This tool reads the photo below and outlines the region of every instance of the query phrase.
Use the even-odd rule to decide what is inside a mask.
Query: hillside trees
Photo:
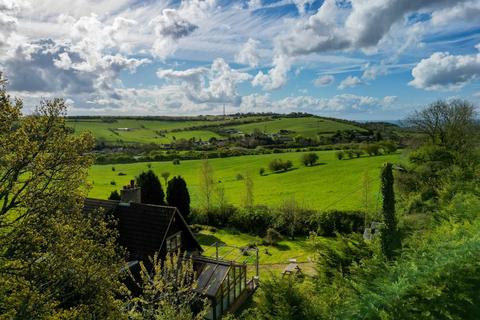
[[[187,221],[190,214],[190,195],[185,180],[180,176],[176,176],[168,182],[167,193],[167,201],[169,206],[177,207],[180,212]]]
[[[0,312],[5,319],[39,319],[100,318],[105,319],[122,318],[117,297],[121,290],[118,271],[123,263],[115,247],[115,235],[107,225],[102,214],[87,215],[81,212],[88,168],[92,161],[88,153],[93,146],[93,139],[89,134],[69,135],[64,120],[66,105],[62,99],[43,100],[32,115],[26,116],[22,115],[22,104],[20,100],[12,101],[5,91],[5,82],[0,79],[0,248]]]
[[[160,205],[166,205],[164,200],[165,196],[162,186],[158,177],[151,169],[146,172],[142,172],[136,179],[136,183],[141,189],[141,199],[142,203]]]
[[[285,160],[277,159],[273,159],[269,164],[269,169],[273,172],[283,171],[285,172],[292,168],[293,167],[293,163],[289,160],[283,161]]]

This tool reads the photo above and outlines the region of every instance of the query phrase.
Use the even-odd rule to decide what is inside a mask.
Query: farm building
[[[207,318],[214,320],[218,319],[226,312],[234,312],[255,289],[255,283],[252,279],[248,282],[246,264],[207,257],[202,255],[203,250],[186,222],[177,208],[140,203],[140,188],[136,188],[133,184],[121,190],[122,201],[92,199],[87,198],[84,203],[84,212],[92,213],[101,209],[107,214],[113,215],[118,221],[117,226],[119,233],[118,243],[127,250],[126,262],[133,275],[137,273],[140,261],[147,262],[156,252],[162,260],[170,253],[179,251],[186,254],[192,259],[194,270],[198,276],[196,292],[209,299],[211,306]],[[136,281],[127,280],[126,284],[134,294],[140,293],[140,289],[135,285]]]

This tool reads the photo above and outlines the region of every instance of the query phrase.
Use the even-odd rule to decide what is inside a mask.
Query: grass
[[[255,272],[255,254],[252,250],[248,256],[243,255],[239,249],[224,246],[244,247],[256,243],[259,250],[259,272],[261,278],[268,277],[272,274],[280,275],[289,262],[289,259],[296,259],[306,274],[314,272],[313,263],[313,252],[309,246],[306,237],[298,237],[294,240],[284,239],[274,246],[266,246],[260,244],[262,239],[255,236],[226,229],[222,229],[215,232],[204,230],[195,235],[204,249],[204,255],[212,257],[216,257],[216,249],[214,245],[215,241],[219,243],[219,257],[228,260],[234,260],[238,262],[246,262],[249,266],[249,274],[253,275]]]
[[[289,135],[293,136],[300,135],[306,137],[315,137],[318,135],[332,135],[338,130],[350,130],[365,131],[361,128],[353,125],[326,119],[321,119],[314,117],[306,117],[302,118],[285,118],[275,119],[268,121],[234,126],[230,127],[241,131],[244,133],[252,133],[255,129],[268,133],[277,133],[282,129],[293,131],[295,132]]]
[[[71,119],[67,121],[67,125],[75,129],[78,133],[87,131],[91,132],[98,141],[102,141],[108,143],[166,143],[170,143],[174,137],[177,139],[189,139],[193,137],[197,139],[207,140],[212,137],[220,138],[217,134],[206,130],[196,130],[176,132],[169,132],[164,136],[160,136],[155,132],[176,129],[182,129],[201,125],[212,124],[212,121],[171,121],[149,120],[123,119],[119,119],[115,122],[110,123],[101,121],[100,119]],[[127,131],[115,130],[119,128],[130,128],[132,131]]]
[[[365,198],[363,184],[364,176],[367,171],[370,180],[368,191],[368,209],[372,211],[379,203],[379,175],[382,165],[386,162],[395,162],[399,160],[400,154],[385,155],[347,160],[336,160],[334,151],[317,152],[320,164],[312,167],[305,167],[300,164],[301,153],[291,153],[259,155],[213,159],[209,161],[214,170],[215,181],[224,186],[227,199],[231,204],[241,205],[245,188],[245,182],[237,179],[237,174],[250,174],[254,184],[254,204],[279,205],[285,199],[293,197],[299,202],[312,209],[324,210],[329,209],[360,209],[365,207]],[[164,171],[170,172],[170,176],[179,175],[185,178],[191,195],[191,205],[196,208],[202,205],[200,189],[199,185],[201,160],[182,161],[180,165],[174,165],[170,162],[162,162],[104,165],[96,165],[91,168],[89,177],[92,187],[89,193],[89,197],[102,198],[107,198],[112,190],[119,189],[140,173],[151,168],[159,176]],[[268,163],[275,158],[293,161],[294,167],[291,171],[283,173],[268,173],[263,176],[258,175],[260,167],[268,169]],[[110,185],[113,180],[116,185]],[[125,174],[119,177],[119,173]]]
[[[202,120],[180,121],[153,120],[143,119],[118,119],[114,122],[104,122],[101,118],[79,119],[67,119],[67,125],[71,127],[78,133],[87,131],[91,132],[98,141],[113,144],[117,143],[144,144],[154,143],[161,144],[170,143],[175,139],[188,139],[193,138],[198,139],[207,140],[213,137],[220,138],[219,135],[209,130],[189,130],[178,132],[168,132],[163,136],[158,135],[156,131],[169,131],[175,129],[187,129],[195,126],[219,124],[223,124],[227,127],[231,128],[235,128],[245,133],[251,133],[256,129],[269,133],[276,133],[282,129],[294,131],[291,136],[301,135],[305,137],[328,136],[333,134],[338,130],[355,130],[362,131],[364,130],[353,125],[326,119],[321,119],[314,117],[306,117],[302,118],[282,118],[241,125],[229,126],[229,120],[206,121]],[[129,131],[117,130],[120,128],[127,128],[132,129]]]

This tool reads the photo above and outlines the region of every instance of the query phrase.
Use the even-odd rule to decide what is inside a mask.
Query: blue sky
[[[480,98],[480,0],[418,0],[414,1],[376,0],[179,0],[175,1],[135,0],[72,0],[68,1],[0,0],[0,69],[9,80],[9,89],[13,95],[24,99],[28,113],[41,98],[62,97],[68,100],[70,115],[189,115],[222,113],[224,104],[228,112],[307,112],[321,115],[361,120],[397,120],[437,99],[465,98],[478,105]]]

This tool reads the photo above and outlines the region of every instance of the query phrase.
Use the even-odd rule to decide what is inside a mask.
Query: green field
[[[320,164],[312,167],[305,167],[300,164],[301,153],[291,153],[259,155],[213,159],[209,160],[214,170],[215,181],[224,185],[227,198],[229,202],[238,205],[242,203],[245,185],[244,181],[236,179],[238,173],[245,176],[248,172],[253,178],[255,204],[278,205],[285,199],[293,197],[301,204],[309,208],[321,210],[332,209],[354,209],[365,208],[363,186],[364,175],[367,170],[370,181],[368,191],[368,201],[369,211],[378,206],[379,174],[382,165],[388,161],[395,162],[400,158],[399,154],[365,157],[349,160],[336,160],[334,151],[318,152]],[[201,160],[182,161],[180,165],[174,165],[170,162],[162,162],[104,165],[94,165],[90,170],[89,180],[93,184],[88,196],[99,198],[107,198],[112,190],[119,189],[141,172],[149,169],[148,165],[160,176],[161,172],[168,171],[172,175],[180,175],[186,179],[191,196],[193,208],[201,205],[199,182]],[[294,167],[291,171],[283,173],[268,173],[263,176],[258,175],[261,167],[267,169],[270,161],[276,158],[293,161]],[[126,174],[119,177],[119,173]],[[114,181],[116,185],[110,185]]]
[[[361,128],[353,125],[326,119],[322,119],[314,117],[305,117],[301,118],[286,118],[274,119],[269,121],[233,126],[228,128],[233,128],[245,133],[251,133],[255,130],[259,130],[266,133],[278,133],[281,129],[293,131],[292,136],[300,135],[304,137],[315,137],[318,135],[330,135],[334,133],[338,130],[350,130],[365,131]]]
[[[66,124],[74,129],[76,133],[90,131],[98,141],[102,141],[108,143],[168,143],[172,141],[174,136],[177,139],[189,139],[193,137],[197,139],[207,140],[212,137],[220,137],[212,131],[200,130],[173,132],[168,132],[165,137],[157,135],[156,131],[168,131],[174,129],[182,129],[197,126],[212,124],[212,121],[171,121],[149,120],[125,119],[119,119],[114,122],[104,122],[100,119],[69,119]],[[129,128],[130,131],[117,130],[120,128]],[[223,123],[221,122],[213,122],[216,123]]]
[[[188,130],[194,126],[213,125],[221,124],[226,128],[234,128],[244,133],[251,133],[256,129],[266,133],[277,133],[282,129],[293,131],[289,136],[295,136],[299,135],[304,137],[329,136],[339,130],[353,130],[362,131],[363,129],[356,126],[332,120],[324,119],[313,117],[305,117],[301,118],[284,118],[274,119],[246,124],[233,126],[229,126],[231,120],[221,120],[209,121],[203,120],[177,121],[134,119],[109,119],[115,122],[105,122],[100,118],[78,119],[67,119],[67,125],[72,128],[78,133],[87,131],[92,133],[98,142],[102,142],[110,144],[122,143],[133,144],[137,143],[144,144],[154,143],[161,144],[169,143],[176,139],[189,139],[193,138],[205,141],[213,137],[220,138],[220,136],[214,132],[209,130]],[[175,129],[188,129],[180,132],[170,132]],[[159,135],[157,131],[163,131],[165,135]],[[128,127],[129,131],[121,130]]]

